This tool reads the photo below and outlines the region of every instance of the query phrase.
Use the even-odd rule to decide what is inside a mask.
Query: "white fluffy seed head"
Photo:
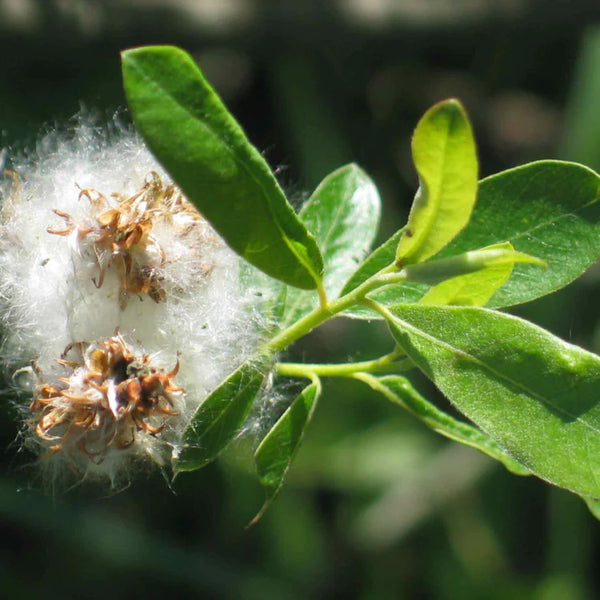
[[[160,434],[137,429],[134,442],[126,448],[109,448],[100,460],[75,460],[37,438],[45,468],[54,473],[73,467],[88,477],[105,478],[114,483],[122,481],[131,462],[145,455],[162,465],[190,418],[204,398],[257,347],[262,326],[255,290],[240,282],[240,261],[203,219],[186,209],[167,216],[168,210],[144,205],[132,216],[123,209],[124,202],[159,182],[163,191],[171,185],[168,178],[136,134],[115,125],[109,133],[81,120],[70,136],[49,134],[40,141],[36,153],[12,158],[11,167],[16,175],[5,177],[0,225],[0,319],[5,333],[0,357],[10,374],[33,362],[32,376],[27,383],[38,396],[42,385],[65,387],[65,365],[57,361],[70,344],[82,342],[90,344],[110,338],[118,331],[133,354],[149,357],[154,368],[168,373],[179,359],[176,384],[186,391],[178,402],[177,416],[171,416]],[[113,209],[120,214],[111,222]],[[35,428],[30,424],[30,434],[35,438]],[[152,224],[145,223],[152,212]]]

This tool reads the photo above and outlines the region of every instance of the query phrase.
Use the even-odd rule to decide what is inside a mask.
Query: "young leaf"
[[[300,218],[315,236],[324,258],[324,287],[330,300],[337,297],[344,283],[364,258],[370,249],[378,228],[380,212],[380,200],[376,187],[366,173],[356,165],[352,164],[340,168],[328,175],[317,188],[300,212]],[[292,323],[318,305],[318,299],[315,293],[288,288],[284,310],[283,325]]]
[[[444,250],[443,255],[454,255],[486,245],[510,240],[516,250],[535,256],[547,263],[548,269],[541,271],[528,265],[517,265],[508,281],[489,302],[491,307],[504,307],[526,302],[560,289],[576,278],[600,257],[600,207],[599,198],[600,178],[595,172],[581,165],[557,161],[544,161],[518,167],[487,178],[480,183],[477,206],[467,228]]]
[[[545,263],[532,256],[513,250],[510,243],[506,242],[471,251],[455,256],[430,261],[412,266],[408,266],[403,270],[408,281],[415,281],[432,285],[436,285],[451,278],[478,272],[489,267],[498,266],[511,266],[517,263],[525,263],[536,264],[541,267],[546,267]]]
[[[411,359],[465,415],[534,474],[552,483],[585,496],[600,497],[600,358],[553,336],[545,330],[513,316],[481,308],[404,305],[384,310],[395,339]]]
[[[419,301],[424,304],[479,306],[484,306],[496,292],[510,278],[514,263],[501,263],[491,265],[481,270],[448,279],[432,287]],[[509,243],[503,246],[512,247]]]
[[[282,488],[286,474],[300,446],[306,427],[312,418],[321,389],[320,382],[316,379],[299,394],[262,441],[255,453],[255,461],[260,482],[265,489],[266,495],[265,503],[250,525],[259,520]]]
[[[295,214],[262,156],[248,141],[241,127],[229,113],[189,55],[178,48],[166,46],[150,46],[125,51],[122,55],[123,77],[128,101],[135,123],[152,151],[187,196],[233,249],[249,262],[273,277],[296,287],[314,290],[320,281],[323,265],[321,256],[315,240]]]
[[[468,223],[476,199],[478,168],[476,149],[470,122],[460,102],[452,99],[440,102],[428,110],[418,123],[412,139],[412,156],[419,178],[419,186],[407,224],[397,249],[396,258],[401,265],[421,262],[436,254],[452,240]]]
[[[558,161],[540,161],[505,171],[482,180],[479,185],[477,204],[469,223],[462,233],[438,254],[440,258],[452,256],[488,245],[509,241],[516,250],[535,256],[545,262],[548,268],[542,271],[538,267],[524,264],[516,265],[509,279],[488,302],[488,306],[499,308],[527,302],[562,288],[580,275],[600,257],[600,205],[599,199],[600,177],[585,166]],[[374,252],[356,272],[345,287],[343,293],[353,290],[370,276],[395,260],[395,235]],[[417,302],[427,291],[427,286],[411,283],[388,287],[370,296],[383,305]],[[361,318],[374,318],[373,312],[360,307],[344,312],[349,316]]]
[[[408,282],[389,286],[389,290],[376,291],[371,297],[383,304],[395,298],[402,297],[405,303],[420,301],[430,304],[449,304],[484,305],[510,276],[514,263],[530,263],[542,267],[548,266],[537,258],[514,250],[509,242],[493,245],[446,258],[436,259],[422,263],[406,266],[403,271]],[[352,316],[369,316],[371,311],[366,308],[352,307]],[[423,295],[422,287],[407,287],[416,284],[427,284],[435,287]]]
[[[183,446],[174,451],[172,460],[174,472],[189,471],[201,468],[214,460],[225,448],[234,437],[244,422],[255,398],[259,391],[265,376],[265,367],[259,362],[245,362],[205,399],[194,415],[183,435]]]
[[[445,413],[429,402],[415,390],[406,378],[394,375],[378,377],[365,373],[360,373],[354,376],[382,394],[391,401],[398,404],[418,418],[432,430],[453,440],[474,448],[501,462],[508,470],[518,475],[529,475],[530,471],[503,451],[492,439],[480,430],[469,424],[458,420]]]

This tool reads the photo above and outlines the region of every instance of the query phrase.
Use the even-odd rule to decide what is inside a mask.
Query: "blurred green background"
[[[589,515],[580,499],[530,478],[516,478],[476,451],[445,441],[357,383],[330,381],[285,490],[261,522],[249,531],[243,529],[261,505],[262,493],[253,477],[244,444],[201,472],[180,477],[172,491],[158,472],[140,473],[129,488],[115,495],[83,485],[55,498],[44,494],[27,453],[19,448],[17,419],[8,392],[0,396],[0,598],[192,598],[262,600],[297,599],[490,599],[581,600],[599,597],[600,524]],[[125,104],[120,81],[119,49],[143,44],[173,43],[191,52],[271,165],[294,201],[300,203],[326,173],[349,160],[359,162],[378,183],[384,202],[381,241],[403,223],[417,182],[410,161],[410,134],[420,115],[433,103],[448,96],[460,96],[472,117],[478,142],[482,176],[537,158],[565,158],[600,168],[600,31],[600,4],[591,1],[477,0],[286,0],[0,0],[0,147],[33,148],[41,130],[66,121],[84,106],[108,118]],[[595,267],[567,290],[515,311],[569,340],[600,351],[597,326],[600,303],[600,269]],[[380,325],[336,321],[294,350],[295,358],[332,361],[373,357],[390,349]],[[418,380],[420,390],[445,405],[426,381]]]

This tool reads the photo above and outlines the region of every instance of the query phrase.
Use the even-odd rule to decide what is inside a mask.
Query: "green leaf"
[[[382,394],[391,401],[399,405],[413,414],[432,430],[458,442],[474,448],[501,462],[508,470],[518,475],[529,475],[530,471],[503,451],[496,442],[480,430],[470,424],[457,420],[439,409],[418,393],[406,378],[394,375],[381,377],[375,377],[366,373],[360,373],[354,376]]]
[[[320,253],[315,241],[295,214],[264,159],[249,142],[240,126],[227,110],[189,55],[180,49],[168,46],[151,46],[124,51],[122,61],[125,90],[134,121],[152,151],[187,196],[233,249],[249,262],[273,277],[291,285],[305,289],[315,289],[320,281],[323,265]]]
[[[479,306],[484,306],[494,294],[509,278],[513,269],[514,263],[506,262],[505,263],[493,264],[481,270],[448,279],[432,287],[419,301],[424,304]],[[513,248],[509,243],[497,246],[503,246],[507,248]]]
[[[516,265],[507,284],[501,287],[490,301],[489,306],[504,307],[526,302],[560,289],[579,276],[600,257],[600,205],[597,201],[599,196],[600,178],[595,172],[581,165],[556,161],[541,161],[506,171],[482,180],[480,186],[477,207],[468,226],[458,238],[444,251],[444,255],[456,254],[498,242],[510,241],[516,250],[535,256],[547,263],[548,269],[543,271],[528,265]]]
[[[251,361],[245,363],[235,371],[205,399],[192,418],[183,435],[183,446],[175,450],[173,456],[173,468],[175,472],[189,471],[201,468],[214,460],[226,447],[242,426],[265,378],[265,366],[261,362]]]
[[[526,254],[514,251],[510,243],[506,242],[471,251],[455,256],[439,259],[405,267],[402,271],[408,281],[415,281],[432,285],[436,285],[443,281],[459,276],[478,272],[489,267],[507,265],[512,266],[517,263],[524,263],[535,264],[541,267],[546,267],[545,263],[536,258]]]
[[[585,496],[600,498],[600,357],[567,343],[536,326],[513,316],[481,308],[406,305],[384,310],[395,339],[410,358],[470,420],[487,433],[508,453],[542,479]]]
[[[300,212],[300,218],[315,236],[324,258],[324,288],[330,300],[336,298],[345,282],[367,254],[371,247],[378,228],[380,212],[380,200],[376,187],[366,173],[354,163],[340,168],[328,175],[317,188]],[[314,293],[288,288],[285,303],[283,325],[293,323],[318,305],[318,298]]]
[[[461,103],[453,98],[436,104],[426,112],[417,125],[412,140],[413,161],[419,177],[419,186],[407,223],[396,252],[396,260],[403,265],[421,262],[436,254],[452,240],[468,223],[476,199],[478,167],[475,143],[470,123]]]
[[[484,305],[508,279],[515,263],[528,263],[547,268],[547,265],[535,257],[514,250],[508,241],[458,255],[408,266],[403,269],[408,281],[392,285],[370,295],[381,304],[398,304],[398,298],[404,303],[423,302],[430,304],[447,304]],[[381,263],[386,264],[376,255],[389,256],[393,243],[392,238],[372,254],[361,268],[365,270],[355,275],[346,287],[356,286],[359,280],[367,278],[382,268]],[[346,312],[354,316],[371,318],[374,313],[370,308],[356,306]],[[436,286],[428,291],[423,284]],[[373,272],[366,276],[367,269]]]
[[[488,245],[509,241],[515,249],[543,260],[548,268],[542,271],[538,267],[524,264],[515,266],[509,279],[488,302],[488,307],[505,307],[530,301],[564,287],[580,275],[600,257],[600,205],[599,201],[600,177],[585,166],[558,161],[540,161],[505,171],[482,180],[479,185],[477,205],[465,230],[439,254],[439,258],[452,256]],[[395,253],[394,237],[390,239],[369,257],[347,284],[343,293],[351,291],[376,272],[394,261]],[[427,286],[416,284],[401,284],[385,288],[369,296],[383,305],[417,302],[427,291]],[[362,308],[353,308],[343,314],[361,318],[374,318],[374,312]]]
[[[261,442],[255,454],[255,461],[260,482],[266,492],[266,500],[261,509],[251,523],[251,525],[258,521],[268,508],[283,486],[286,475],[302,441],[306,427],[312,418],[321,389],[320,383],[317,379],[303,390],[292,403]]]

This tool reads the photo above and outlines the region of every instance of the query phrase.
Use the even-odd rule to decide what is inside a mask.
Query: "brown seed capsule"
[[[166,300],[167,294],[163,285],[163,269],[167,261],[165,250],[152,231],[158,224],[167,223],[173,231],[172,235],[187,237],[195,230],[207,230],[206,222],[173,184],[164,184],[156,172],[151,172],[142,188],[129,197],[114,193],[110,198],[91,188],[81,190],[79,197],[87,199],[90,205],[90,222],[78,226],[70,214],[57,210],[53,211],[64,220],[66,225],[64,229],[47,228],[48,233],[67,237],[76,232],[78,243],[91,248],[99,273],[93,280],[97,288],[103,287],[107,268],[117,273],[120,284],[119,302],[122,309],[126,308],[130,294],[147,295],[158,303]],[[217,239],[210,235],[203,238],[204,243],[216,243]],[[209,274],[211,265],[202,265],[199,270]]]
[[[74,465],[80,464],[76,455],[81,453],[97,463],[102,462],[109,450],[123,450],[131,446],[140,434],[156,435],[164,428],[169,418],[178,415],[175,405],[177,398],[185,391],[173,382],[179,368],[179,363],[168,373],[153,366],[148,355],[133,354],[119,334],[93,343],[72,344],[65,349],[65,354],[77,354],[74,360],[60,360],[68,374],[55,385],[44,383],[40,372],[36,371],[39,381],[37,393],[30,406],[32,414],[30,423],[43,447],[51,454],[61,452],[73,460]]]

